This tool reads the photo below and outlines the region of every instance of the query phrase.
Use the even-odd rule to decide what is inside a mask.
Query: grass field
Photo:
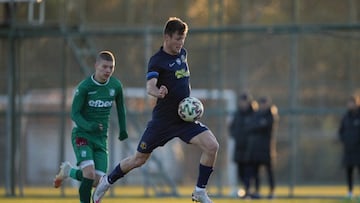
[[[223,189],[220,196],[216,188],[209,188],[209,194],[213,196],[212,200],[216,203],[254,202],[257,203],[298,203],[302,202],[311,203],[351,203],[360,202],[358,196],[352,200],[343,199],[346,189],[344,186],[297,186],[293,192],[294,197],[289,199],[289,191],[287,187],[278,187],[276,191],[276,198],[269,200],[268,199],[252,200],[248,199],[244,200],[230,197],[227,189]],[[0,188],[0,202],[3,203],[75,203],[79,202],[77,195],[77,188],[65,188],[62,194],[61,190],[52,188],[24,188],[22,195],[18,194],[16,195],[24,197],[6,197],[4,188]],[[140,187],[116,187],[114,190],[110,191],[108,195],[104,198],[103,203],[174,203],[191,203],[190,195],[192,189],[187,187],[182,188],[178,188],[179,197],[156,197],[150,194],[150,197],[144,197],[144,190]],[[266,192],[266,187],[261,191]]]

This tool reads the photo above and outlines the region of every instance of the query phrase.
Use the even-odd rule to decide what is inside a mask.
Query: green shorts
[[[72,134],[72,144],[73,148],[77,161],[77,165],[80,165],[81,162],[86,161],[94,161],[96,171],[100,171],[104,173],[107,173],[108,167],[108,158],[107,141],[107,137],[101,136],[94,138],[90,139],[84,138],[87,136],[76,135],[78,134]]]

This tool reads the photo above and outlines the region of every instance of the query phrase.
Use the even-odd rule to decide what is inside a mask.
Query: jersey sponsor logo
[[[112,105],[112,101],[108,101],[96,100],[90,100],[88,103],[89,106],[92,107],[96,107],[100,108],[105,107],[111,107]]]
[[[189,77],[190,75],[190,73],[188,69],[187,71],[184,67],[184,69],[178,70],[175,72],[175,76],[178,80],[179,79],[186,77]]]
[[[97,91],[91,91],[93,92],[88,92],[88,95],[92,95],[97,93]]]

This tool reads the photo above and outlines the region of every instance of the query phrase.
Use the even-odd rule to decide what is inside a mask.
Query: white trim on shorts
[[[86,161],[82,161],[79,165],[79,166],[81,170],[86,167],[88,166],[92,166],[90,165],[94,166],[95,165],[93,160],[84,160]],[[95,173],[100,176],[106,175],[105,174],[105,173],[99,170],[95,170]]]
[[[80,169],[84,169],[86,167],[91,165],[95,166],[95,164],[93,160],[85,160],[81,162],[80,163],[79,165]]]

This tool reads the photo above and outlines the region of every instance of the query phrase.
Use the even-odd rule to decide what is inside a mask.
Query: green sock
[[[73,168],[70,170],[70,174],[69,176],[73,179],[77,180],[81,182],[83,179],[82,171],[78,169]]]
[[[91,194],[92,186],[94,181],[93,179],[83,178],[83,179],[79,188],[80,202],[83,203],[90,203],[91,198]]]

